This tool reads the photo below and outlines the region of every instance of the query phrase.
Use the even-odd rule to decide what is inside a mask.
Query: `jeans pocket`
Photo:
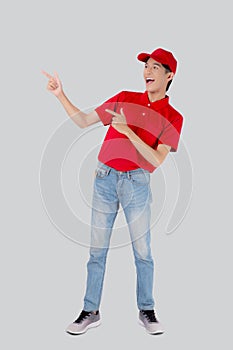
[[[109,174],[110,169],[105,168],[97,167],[95,171],[96,178],[100,178],[101,179],[105,177]]]
[[[150,174],[146,172],[141,172],[139,173],[131,174],[131,178],[132,182],[136,184],[137,185],[148,185],[150,182]]]

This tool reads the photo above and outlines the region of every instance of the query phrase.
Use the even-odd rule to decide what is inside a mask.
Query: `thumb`
[[[54,74],[54,78],[55,76],[56,82],[57,82],[59,86],[61,86],[61,82],[57,72],[55,70]]]

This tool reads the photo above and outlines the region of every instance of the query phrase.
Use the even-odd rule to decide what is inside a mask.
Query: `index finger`
[[[41,71],[43,75],[44,74],[46,77],[50,79],[53,78],[50,74],[43,70]]]
[[[115,116],[122,116],[114,111],[107,109],[105,109],[105,111]]]

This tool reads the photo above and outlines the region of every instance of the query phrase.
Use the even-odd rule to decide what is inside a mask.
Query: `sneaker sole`
[[[144,327],[148,334],[155,335],[160,335],[164,333],[164,331],[163,330],[159,330],[155,332],[151,332],[147,330],[143,322],[139,319],[138,323],[143,327]]]
[[[78,335],[86,333],[88,329],[89,329],[97,327],[101,325],[101,321],[99,319],[99,321],[89,324],[85,329],[79,332],[72,332],[68,330],[66,330],[67,333],[71,335]]]

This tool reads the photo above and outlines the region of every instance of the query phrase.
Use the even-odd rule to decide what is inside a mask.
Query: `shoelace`
[[[142,313],[145,315],[149,322],[158,322],[158,321],[155,316],[154,310],[142,310]]]
[[[75,323],[80,323],[89,316],[91,315],[91,312],[87,312],[83,310],[79,316],[74,322]]]

